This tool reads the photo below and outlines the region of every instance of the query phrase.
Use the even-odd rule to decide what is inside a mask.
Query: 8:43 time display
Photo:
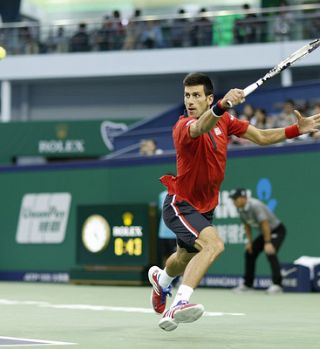
[[[114,252],[116,256],[128,255],[131,256],[141,256],[143,252],[143,248],[142,239],[140,238],[130,238],[126,239],[120,238],[119,237],[114,240]]]

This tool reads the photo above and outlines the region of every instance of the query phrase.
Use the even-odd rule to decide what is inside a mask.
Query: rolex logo
[[[56,126],[56,137],[59,139],[65,139],[67,136],[68,132],[67,125],[61,124],[60,124]]]
[[[133,214],[130,212],[126,212],[122,215],[123,223],[126,226],[131,226],[133,221]]]

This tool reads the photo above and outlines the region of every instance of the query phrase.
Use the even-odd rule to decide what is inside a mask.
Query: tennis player
[[[224,178],[226,162],[228,138],[233,135],[247,139],[259,145],[265,145],[272,144],[307,133],[314,131],[320,126],[320,114],[305,118],[296,110],[297,123],[284,128],[272,129],[257,129],[246,121],[239,120],[228,113],[227,108],[230,102],[235,106],[245,101],[244,92],[240,89],[232,89],[220,100],[213,105],[214,97],[213,85],[209,77],[201,73],[191,73],[186,76],[183,82],[184,88],[184,101],[187,115],[181,116],[173,128],[173,138],[176,150],[177,166],[177,176],[167,175],[161,177],[161,181],[169,190],[163,206],[163,217],[166,224],[176,235],[177,241],[177,251],[169,257],[163,270],[156,266],[149,268],[149,280],[153,287],[152,294],[152,304],[154,311],[163,315],[159,323],[160,328],[169,331],[176,329],[179,323],[186,323],[195,321],[201,317],[204,311],[203,305],[189,303],[191,296],[210,266],[224,250],[224,244],[212,223],[213,212],[218,203],[219,189]],[[166,297],[171,294],[171,282],[177,275],[183,275],[181,284],[170,308],[166,310]]]

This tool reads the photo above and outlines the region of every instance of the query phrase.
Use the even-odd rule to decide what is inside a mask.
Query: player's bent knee
[[[199,238],[195,242],[202,248],[210,248],[217,253],[222,253],[224,250],[224,243],[223,241],[218,234],[215,228],[213,227],[208,227],[201,231]]]
[[[211,256],[212,259],[214,259],[224,251],[224,243],[221,238],[217,235],[213,235],[212,238],[208,239],[198,239],[196,240],[196,244],[200,247],[199,249],[204,252]]]
[[[224,249],[224,242],[219,238],[220,239],[215,239],[215,241],[214,241],[212,246],[213,254],[215,257],[218,256],[223,253]]]
[[[212,244],[208,245],[204,247],[204,253],[205,251],[208,255],[211,263],[224,251],[224,245],[222,241],[216,241]]]

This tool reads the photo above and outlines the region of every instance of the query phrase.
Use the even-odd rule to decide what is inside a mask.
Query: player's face
[[[213,101],[213,95],[206,96],[204,90],[204,86],[202,85],[198,85],[194,86],[185,86],[184,93],[184,101],[185,107],[187,111],[188,116],[199,118],[204,112],[208,110]]]

